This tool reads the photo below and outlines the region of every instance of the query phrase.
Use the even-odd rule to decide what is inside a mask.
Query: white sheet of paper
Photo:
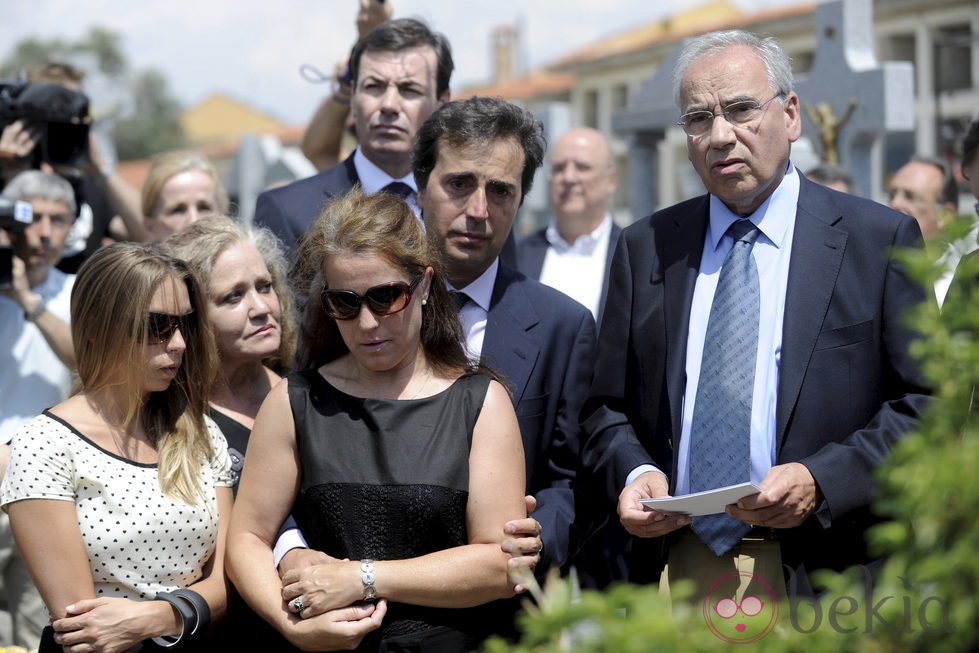
[[[674,497],[647,499],[639,499],[641,503],[648,509],[652,509],[674,513],[682,513],[692,516],[698,516],[721,513],[725,512],[725,506],[736,502],[742,498],[760,492],[760,488],[749,482],[691,494]]]

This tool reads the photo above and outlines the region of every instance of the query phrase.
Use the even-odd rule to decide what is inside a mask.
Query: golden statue
[[[837,146],[837,140],[839,131],[851,117],[857,105],[857,98],[852,97],[845,113],[839,119],[835,116],[831,106],[825,102],[818,103],[815,107],[811,104],[805,104],[804,108],[811,121],[819,131],[822,148],[822,163],[839,165],[839,154]]]

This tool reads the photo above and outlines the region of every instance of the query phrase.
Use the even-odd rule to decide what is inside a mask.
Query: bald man
[[[549,197],[554,216],[548,226],[517,243],[517,262],[521,272],[563,292],[587,307],[598,322],[604,308],[610,259],[621,229],[615,225],[609,212],[609,202],[616,189],[616,173],[609,143],[601,133],[591,128],[577,128],[567,132],[558,139],[550,150]]]

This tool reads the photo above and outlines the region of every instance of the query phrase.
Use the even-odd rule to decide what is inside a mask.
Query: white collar
[[[396,179],[392,177],[368,159],[359,146],[354,153],[354,165],[361,185],[365,193],[369,195],[378,192],[393,182],[401,182],[407,184],[417,194],[417,186],[413,175],[410,171],[405,177]]]
[[[557,226],[556,219],[552,218],[545,232],[545,237],[550,245],[559,251],[568,251],[574,249],[581,249],[591,253],[600,241],[611,233],[612,225],[611,214],[607,213],[605,217],[593,231],[579,236],[574,243],[569,244],[561,236]]]
[[[497,257],[483,273],[469,284],[463,288],[455,289],[460,291],[465,293],[470,299],[485,311],[489,310],[499,265],[499,258]],[[451,284],[447,284],[451,290],[453,288]]]
[[[761,230],[760,237],[764,236],[778,248],[782,245],[790,227],[794,224],[798,203],[800,181],[795,169],[790,161],[787,170],[779,185],[767,199],[747,218]],[[727,229],[740,217],[735,214],[716,196],[710,194],[710,212],[708,236],[711,246],[716,250]]]

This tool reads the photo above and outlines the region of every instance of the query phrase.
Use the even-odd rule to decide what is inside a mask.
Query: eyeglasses
[[[736,127],[748,125],[757,118],[766,106],[775,99],[782,97],[786,94],[781,92],[761,104],[751,101],[737,102],[727,106],[724,111],[716,113],[712,111],[704,110],[693,111],[682,115],[676,124],[682,127],[685,133],[690,136],[701,136],[709,131],[715,118],[722,116],[732,125]]]
[[[743,598],[740,605],[731,599],[727,598],[721,599],[714,607],[715,612],[721,617],[725,619],[729,619],[736,615],[739,608],[743,614],[748,617],[752,617],[757,615],[762,611],[764,604],[760,599],[754,596],[748,596]]]
[[[146,340],[147,344],[163,344],[168,343],[178,329],[185,338],[189,337],[195,325],[194,311],[179,315],[148,311],[147,333]]]
[[[412,294],[421,280],[420,276],[410,283],[398,281],[381,284],[371,287],[362,295],[350,290],[324,288],[321,294],[321,302],[325,312],[329,317],[339,320],[347,320],[355,318],[359,315],[362,304],[366,303],[370,311],[379,317],[393,314],[402,311],[410,302]]]

